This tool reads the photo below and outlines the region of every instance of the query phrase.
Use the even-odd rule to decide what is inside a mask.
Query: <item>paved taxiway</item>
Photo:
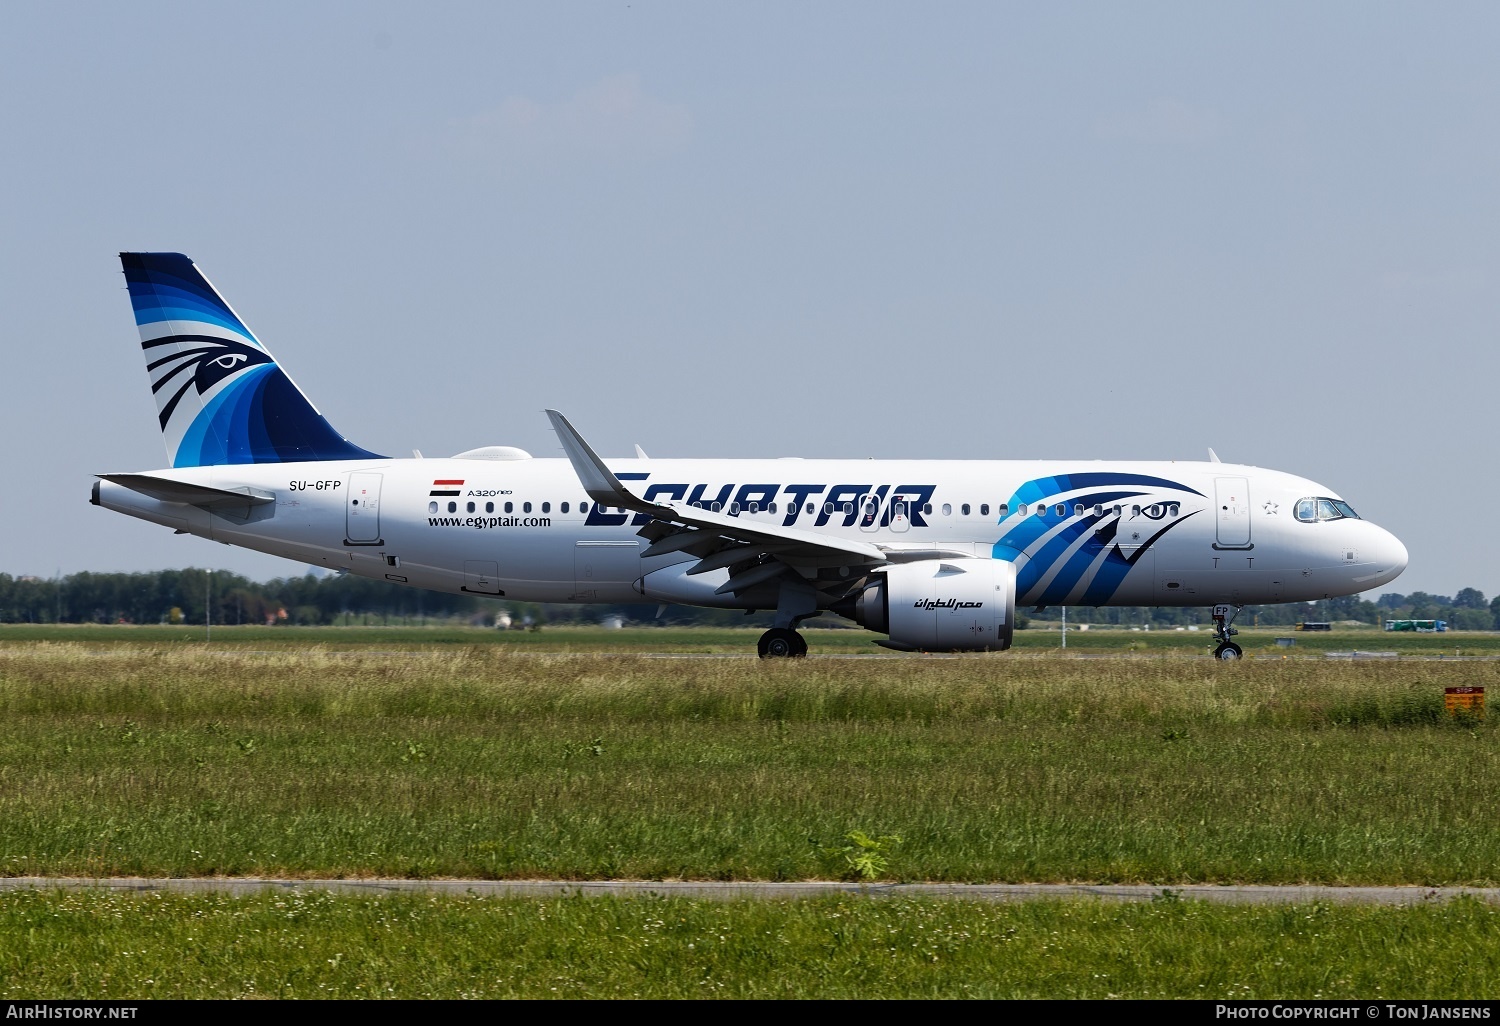
[[[0,891],[65,889],[246,895],[272,891],[371,895],[405,893],[548,898],[568,896],[675,897],[714,900],[760,899],[785,900],[837,894],[998,902],[1071,899],[1135,902],[1175,899],[1237,905],[1264,905],[1324,903],[1386,905],[1436,904],[1465,896],[1500,905],[1500,888],[1424,887],[1411,886],[1345,887],[1319,885],[1213,885],[965,884],[928,883],[870,884],[835,882],[765,882],[482,880],[353,879],[13,877],[0,879]]]

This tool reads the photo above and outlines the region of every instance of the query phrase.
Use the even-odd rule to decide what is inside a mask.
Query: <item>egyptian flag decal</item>
[[[461,489],[464,484],[464,479],[441,479],[434,481],[430,495],[434,497],[447,496],[457,496],[461,494]]]

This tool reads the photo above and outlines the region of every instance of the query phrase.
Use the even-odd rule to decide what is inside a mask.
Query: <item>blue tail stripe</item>
[[[217,294],[185,255],[174,253],[156,254],[120,254],[138,326],[168,319],[195,320],[222,326],[250,339],[254,336]]]
[[[174,467],[253,463],[378,459],[385,458],[346,441],[312,406],[188,258],[180,253],[121,253],[121,259],[157,400],[159,417]],[[166,325],[168,334],[153,338],[153,325]],[[169,322],[192,322],[213,327],[190,328]],[[201,396],[214,395],[204,406]]]

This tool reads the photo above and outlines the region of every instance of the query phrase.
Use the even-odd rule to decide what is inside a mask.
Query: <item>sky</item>
[[[184,536],[88,505],[94,473],[158,469],[166,460],[116,253],[125,249],[187,252],[341,433],[375,452],[437,456],[495,443],[561,456],[542,409],[560,408],[605,456],[754,457],[1202,459],[1211,445],[1222,459],[1298,473],[1326,485],[1408,545],[1410,569],[1386,590],[1500,593],[1500,544],[1479,510],[1500,507],[1492,400],[1500,370],[1500,6],[1492,3],[657,3],[12,3],[0,6],[0,432],[0,572],[42,575],[209,565],[263,579],[302,572],[301,565]]]

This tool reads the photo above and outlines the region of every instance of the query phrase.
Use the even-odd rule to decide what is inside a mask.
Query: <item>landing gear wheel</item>
[[[788,658],[805,656],[807,652],[807,643],[796,631],[786,628],[772,628],[762,635],[758,643],[758,653],[761,658]]]
[[[1213,607],[1212,616],[1215,638],[1218,643],[1213,656],[1218,660],[1228,662],[1238,661],[1243,655],[1242,649],[1230,639],[1239,632],[1231,625],[1243,607],[1226,604],[1218,604]]]

